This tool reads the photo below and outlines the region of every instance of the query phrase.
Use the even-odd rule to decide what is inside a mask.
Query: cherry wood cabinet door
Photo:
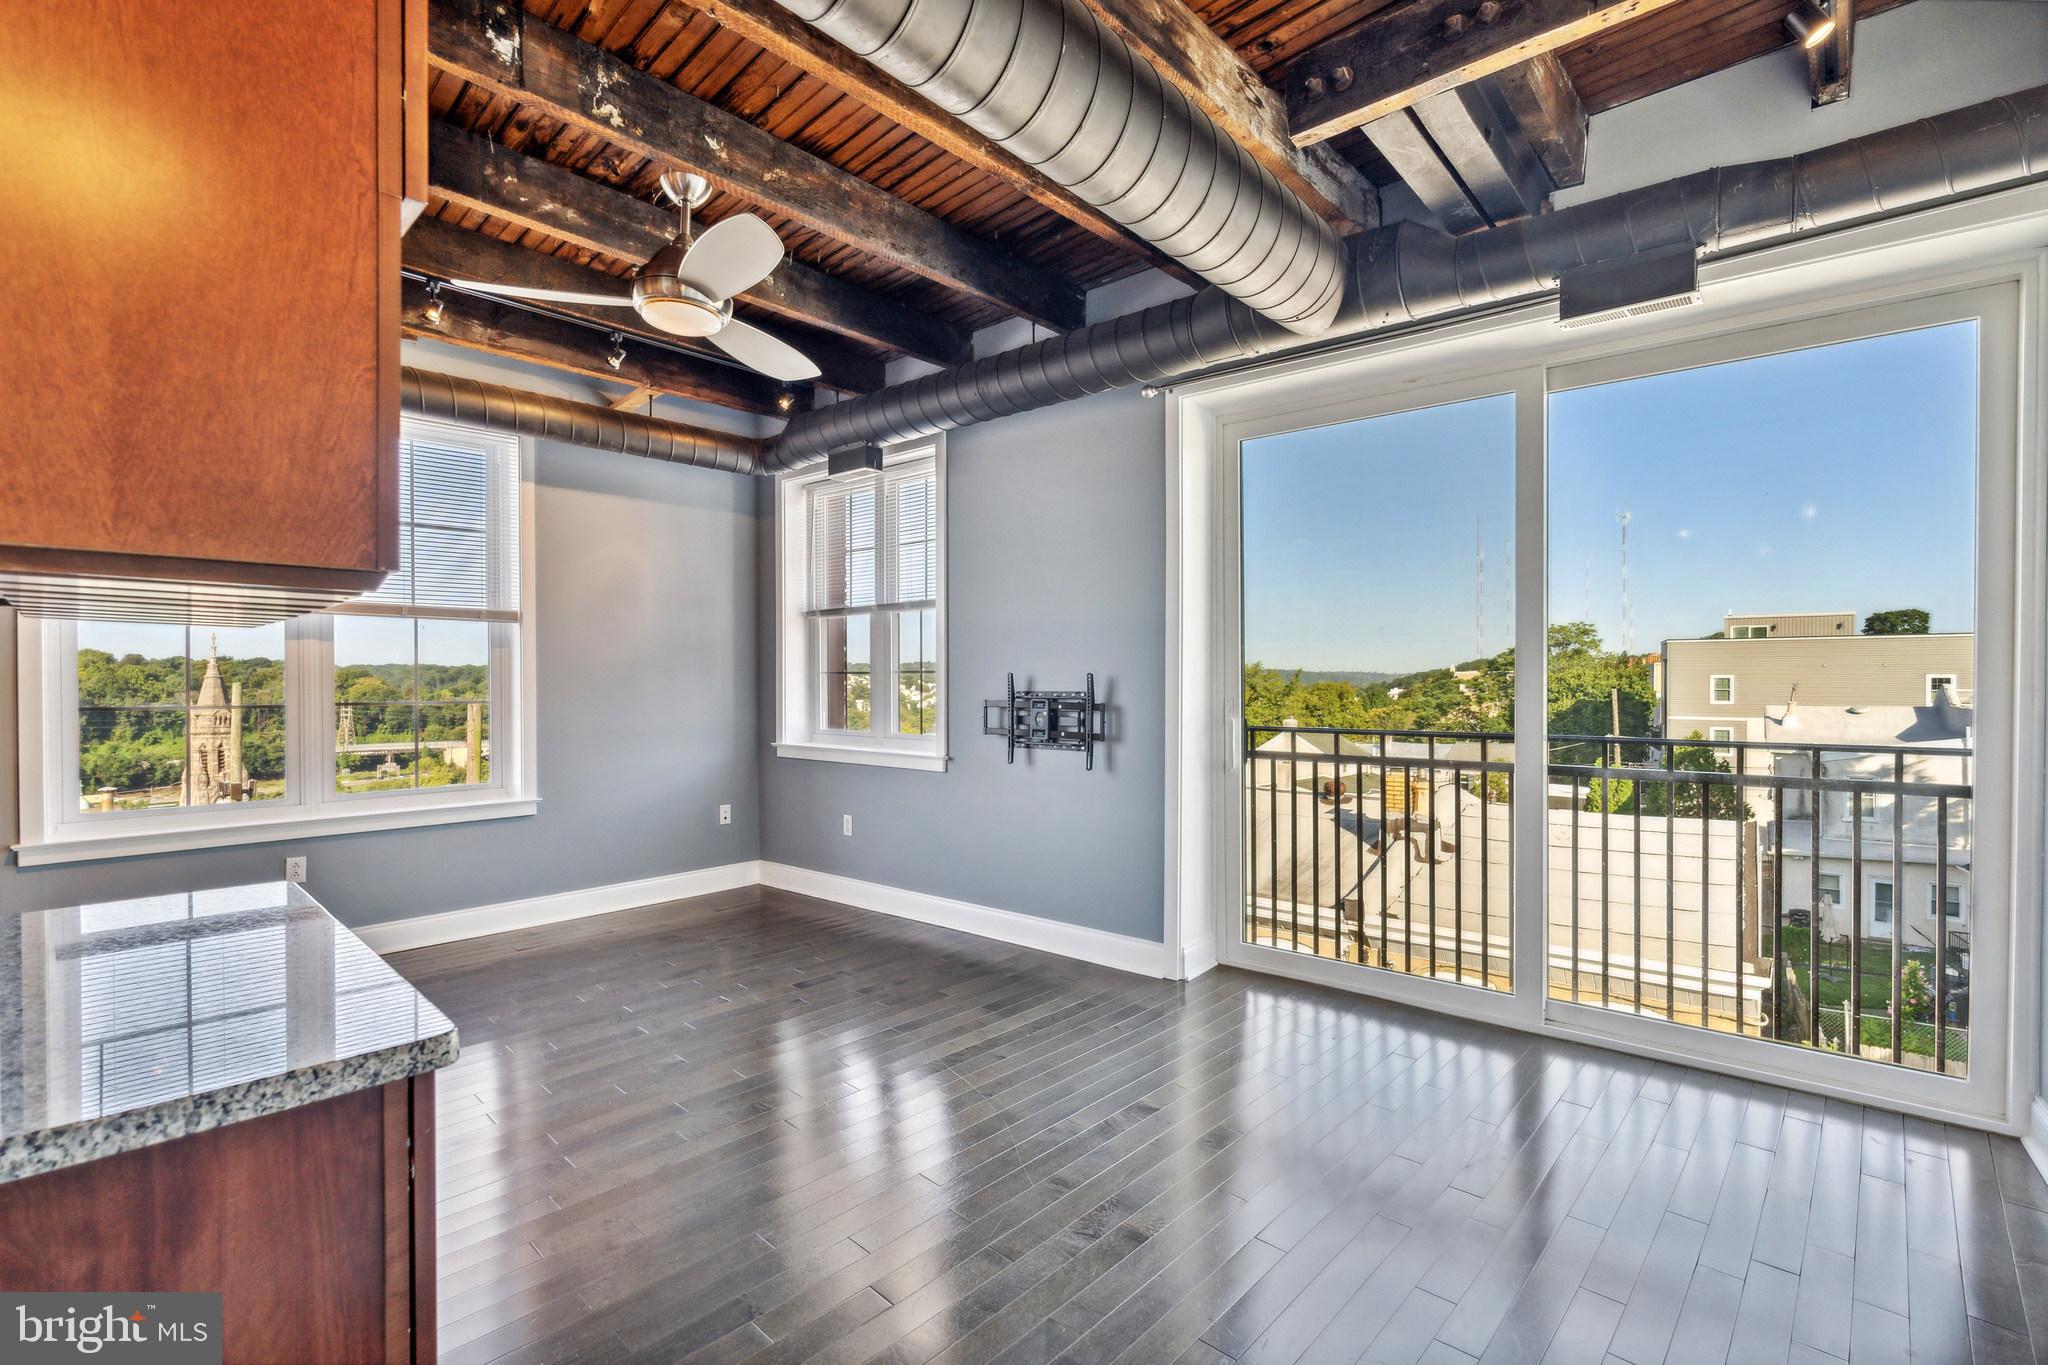
[[[180,560],[372,574],[396,566],[398,221],[403,193],[404,0],[355,0],[329,5],[220,5],[214,0],[69,0],[0,5],[0,111],[11,147],[0,186],[0,512],[0,567],[171,576]],[[248,581],[291,582],[291,575],[257,571]]]

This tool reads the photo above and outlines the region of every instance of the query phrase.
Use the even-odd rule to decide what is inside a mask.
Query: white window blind
[[[835,617],[932,608],[937,600],[936,475],[932,464],[922,462],[873,474],[833,479],[812,489],[809,499],[810,582],[806,616]]]
[[[337,609],[391,616],[516,621],[519,616],[519,484],[517,442],[511,438],[408,417],[402,425],[400,456],[400,565],[377,590]]]

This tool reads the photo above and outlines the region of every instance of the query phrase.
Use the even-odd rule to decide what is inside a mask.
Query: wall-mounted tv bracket
[[[1007,675],[1007,701],[991,700],[984,702],[984,733],[1006,737],[1007,761],[1014,764],[1017,748],[1077,751],[1085,755],[1085,768],[1092,771],[1095,745],[1106,742],[1106,705],[1096,700],[1094,675],[1090,672],[1083,691],[1018,691],[1014,673]]]

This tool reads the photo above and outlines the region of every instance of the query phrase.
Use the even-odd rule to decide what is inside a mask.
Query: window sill
[[[174,852],[531,816],[538,812],[538,798],[497,798],[311,816],[296,814],[196,827],[73,834],[36,844],[17,844],[14,849],[21,868],[144,856]]]
[[[949,764],[949,757],[944,754],[829,744],[777,742],[774,747],[778,757],[885,767],[922,771],[943,772]]]

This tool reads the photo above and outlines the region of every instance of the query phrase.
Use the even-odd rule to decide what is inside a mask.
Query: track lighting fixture
[[[438,327],[443,321],[445,314],[445,302],[441,297],[442,285],[441,281],[432,281],[427,284],[428,302],[422,314],[427,325]]]
[[[609,367],[615,371],[619,370],[627,359],[627,354],[623,344],[623,334],[615,331],[611,336],[612,347],[606,358]]]
[[[1807,50],[1817,47],[1831,36],[1836,26],[1835,17],[1817,0],[1798,0],[1798,4],[1785,16],[1784,24],[1788,32]]]

